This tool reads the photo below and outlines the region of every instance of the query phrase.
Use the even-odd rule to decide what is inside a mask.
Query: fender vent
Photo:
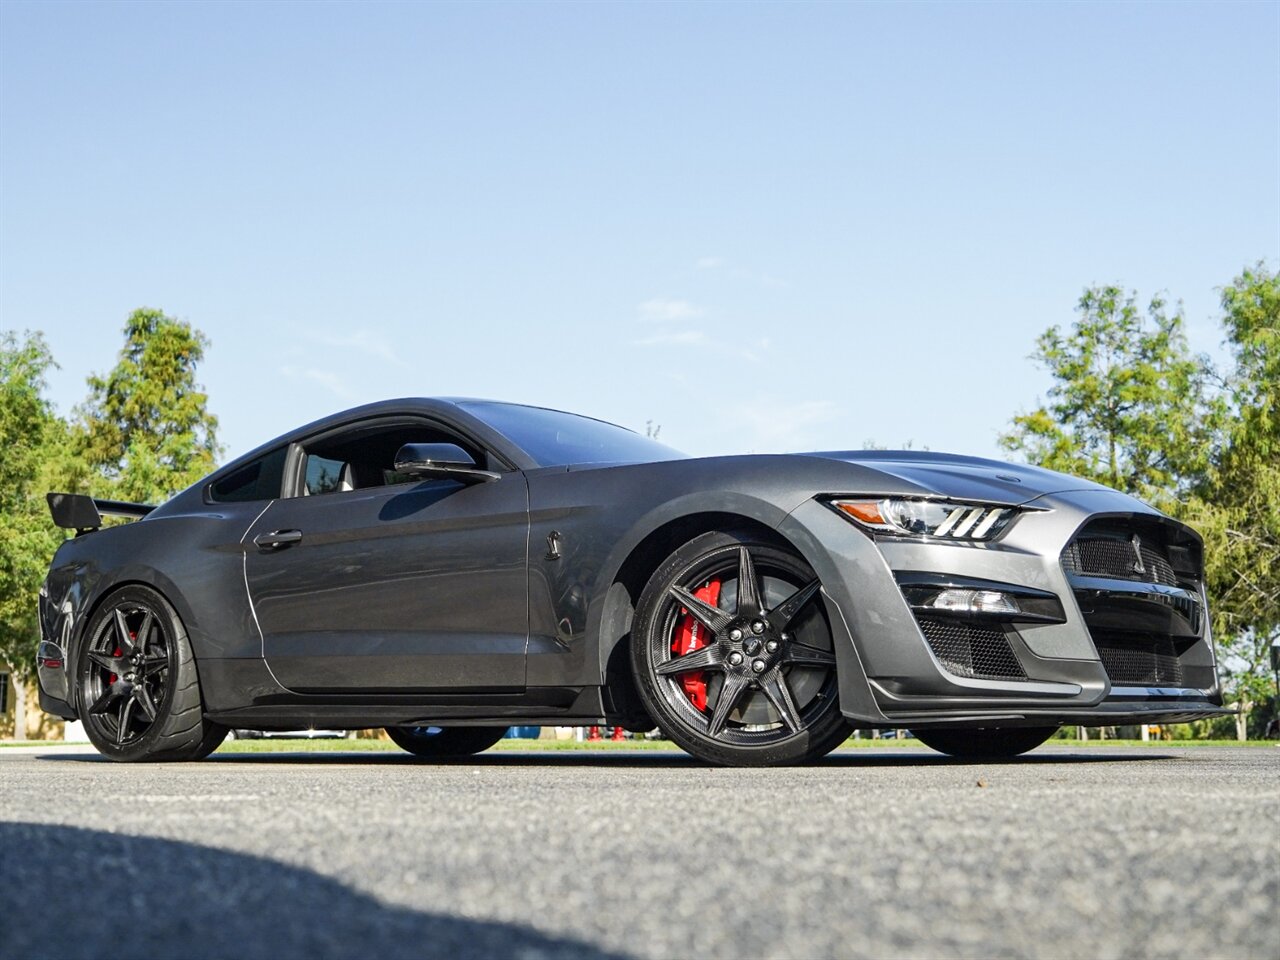
[[[921,630],[935,655],[947,671],[957,676],[979,679],[1008,680],[1026,680],[1026,674],[1014,653],[1005,634],[1001,629],[921,616],[918,621]]]

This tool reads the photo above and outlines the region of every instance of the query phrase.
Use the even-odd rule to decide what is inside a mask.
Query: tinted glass
[[[238,469],[229,475],[210,485],[209,490],[210,498],[216,502],[238,502],[273,499],[280,496],[287,448],[282,447]]]
[[[460,406],[511,440],[542,466],[611,462],[650,462],[681,458],[683,454],[658,442],[619,426],[577,415],[539,408],[496,402],[463,402]]]
[[[309,455],[306,462],[306,489],[308,494],[314,495],[338,491],[341,485],[341,477],[345,462],[326,458],[314,455]]]

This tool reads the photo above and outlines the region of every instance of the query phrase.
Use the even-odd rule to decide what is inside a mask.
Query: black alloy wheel
[[[640,597],[632,632],[633,666],[643,701],[664,734],[698,759],[717,764],[765,766],[804,762],[824,755],[848,738],[849,728],[839,710],[833,641],[819,582],[809,565],[792,549],[745,534],[718,532],[697,537],[676,551],[653,576]]]
[[[985,728],[979,727],[921,729],[911,731],[921,742],[935,750],[958,758],[977,759],[1008,759],[1027,752],[1039,746],[1053,736],[1059,727],[1044,727]]]
[[[184,627],[170,604],[155,589],[133,584],[112,594],[95,612],[87,628],[77,661],[78,711],[92,744],[106,756],[120,761],[201,759],[217,748],[228,729],[204,718],[194,657]]]
[[[490,748],[505,736],[509,727],[459,727],[443,728],[434,726],[385,727],[391,740],[403,749],[417,756],[430,759],[438,759],[471,756]]]

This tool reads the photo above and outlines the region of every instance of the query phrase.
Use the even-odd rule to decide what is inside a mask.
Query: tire
[[[428,727],[386,727],[386,731],[392,741],[405,750],[419,757],[437,759],[470,756],[490,748],[505,736],[509,727],[458,727],[450,728]]]
[[[171,604],[153,588],[133,584],[111,594],[90,619],[77,658],[76,676],[78,713],[91,742],[104,756],[117,761],[184,761],[202,759],[219,746],[228,729],[205,719],[195,660],[185,628]]]
[[[913,730],[913,734],[922,742],[933,749],[958,758],[991,759],[1011,758],[1027,752],[1039,746],[1049,739],[1057,730],[1057,726],[1047,727],[1025,727],[991,728],[971,727],[961,728]]]
[[[638,602],[632,633],[632,664],[642,701],[664,735],[696,758],[718,765],[768,766],[804,763],[823,756],[847,739],[849,728],[839,709],[833,637],[816,575],[804,560],[790,548],[747,533],[713,532],[697,537],[674,552],[651,577]]]

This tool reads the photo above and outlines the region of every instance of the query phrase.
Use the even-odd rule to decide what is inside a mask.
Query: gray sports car
[[[236,460],[158,507],[49,494],[54,520],[77,534],[58,549],[40,597],[39,679],[44,710],[83,722],[99,751],[118,760],[195,759],[212,752],[229,729],[386,728],[397,744],[424,758],[468,755],[492,745],[510,724],[613,724],[640,731],[657,727],[692,755],[713,763],[762,765],[804,762],[825,755],[855,728],[909,728],[928,745],[954,755],[1005,757],[1032,750],[1061,726],[1180,721],[1223,713],[1202,580],[1202,543],[1192,530],[1131,497],[1077,478],[1020,465],[936,453],[867,451],[690,458],[619,426],[547,409],[478,400],[404,399],[360,407],[297,429]],[[136,522],[103,526],[102,514],[131,516]]]

